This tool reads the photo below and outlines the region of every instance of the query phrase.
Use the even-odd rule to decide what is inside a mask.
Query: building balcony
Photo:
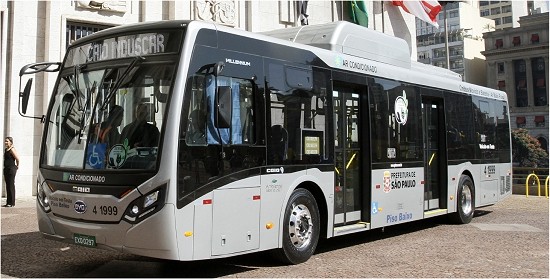
[[[426,58],[420,59],[420,57],[417,61],[424,64],[431,64],[431,60],[430,58]]]
[[[464,72],[464,67],[462,66],[458,66],[460,67],[451,67],[451,70],[457,73],[463,74]]]
[[[432,58],[432,61],[439,61],[446,60],[446,56],[442,55],[444,56],[437,56]]]

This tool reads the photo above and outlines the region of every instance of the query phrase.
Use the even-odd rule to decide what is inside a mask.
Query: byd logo
[[[79,200],[77,201],[76,201],[74,205],[74,209],[77,213],[82,214],[86,212],[87,208],[87,206],[83,201]]]

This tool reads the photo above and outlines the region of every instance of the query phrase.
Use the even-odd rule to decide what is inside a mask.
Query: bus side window
[[[215,105],[215,77],[209,75],[206,79],[207,119],[207,144],[220,144],[220,136],[223,144],[248,144],[252,143],[251,139],[253,134],[252,127],[253,129],[252,106],[252,83],[247,80],[222,76],[218,77],[217,84],[218,88],[223,87],[231,87],[231,119],[230,128],[220,128],[215,126],[215,118],[217,111]]]
[[[288,133],[286,129],[281,125],[273,125],[271,128],[271,132],[269,144],[269,148],[272,159],[275,164],[280,164],[287,159],[288,143]]]
[[[216,82],[214,76],[209,75],[207,76],[194,76],[192,82],[192,95],[190,98],[187,111],[188,112],[185,133],[185,140],[188,145],[220,144],[220,134],[223,144],[251,144],[255,143],[254,119],[253,116],[253,84],[247,80],[220,76],[217,81],[218,88],[230,88],[231,115],[230,124],[231,128],[220,128],[215,126],[215,117],[218,112],[215,106],[215,90]]]
[[[207,115],[205,99],[204,84],[205,80],[203,76],[194,76],[192,80],[191,91],[191,96],[189,102],[189,109],[187,110],[189,114],[187,118],[187,125],[185,135],[185,140],[188,145],[206,145],[206,117]]]

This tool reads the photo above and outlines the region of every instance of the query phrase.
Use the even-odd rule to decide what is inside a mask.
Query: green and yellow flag
[[[368,16],[367,12],[366,5],[363,1],[349,1],[350,5],[350,12],[352,21],[357,24],[363,26],[368,27]]]

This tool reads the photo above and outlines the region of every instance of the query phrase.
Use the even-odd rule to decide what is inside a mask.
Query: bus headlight
[[[134,205],[131,210],[131,213],[135,215],[136,215],[138,214],[140,210],[138,206],[136,205]]]
[[[137,223],[141,221],[154,213],[158,211],[163,207],[164,203],[164,198],[166,190],[166,183],[158,188],[138,198],[131,203],[130,204],[127,209],[124,216],[125,220],[131,223]]]
[[[146,196],[145,195],[145,199],[143,207],[146,208],[155,203],[158,199],[159,190],[158,192],[158,190]]]
[[[49,202],[49,198],[46,194],[43,187],[46,187],[47,183],[43,183],[41,184],[38,180],[37,182],[37,200],[40,206],[45,213],[47,213],[51,211],[51,208]]]

